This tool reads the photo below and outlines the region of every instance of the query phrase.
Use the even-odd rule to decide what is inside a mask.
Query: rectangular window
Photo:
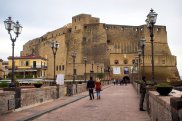
[[[26,64],[25,66],[29,66],[29,61],[26,61],[25,65]]]
[[[64,70],[64,65],[62,65],[62,70]]]
[[[36,61],[33,61],[33,68],[36,68]]]
[[[59,65],[59,71],[61,71],[61,65]]]
[[[58,66],[56,66],[56,71],[58,71]]]
[[[162,64],[165,64],[165,60],[162,60]]]
[[[129,70],[128,67],[124,67],[124,74],[129,74]]]

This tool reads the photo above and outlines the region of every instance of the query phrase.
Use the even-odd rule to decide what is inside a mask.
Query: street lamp
[[[94,61],[91,62],[92,70],[91,69],[90,73],[91,71],[90,76],[93,77],[93,73],[94,73],[93,69]]]
[[[152,61],[151,59],[152,63],[152,81],[155,82],[154,79],[154,53],[153,42],[154,40],[153,39],[154,35],[153,32],[154,24],[156,23],[157,15],[159,15],[155,12],[153,11],[155,10],[151,9],[149,14],[147,16],[146,23],[148,28],[149,28],[151,40],[150,39],[151,43],[151,47]]]
[[[97,65],[97,72],[98,74],[99,66],[99,65]]]
[[[51,47],[53,52],[54,58],[54,76],[53,80],[54,78],[53,84],[56,84],[56,80],[55,71],[55,60],[57,51],[59,47],[59,43],[57,41],[53,40],[51,43]]]
[[[141,64],[140,66],[141,62],[141,59],[140,59],[142,52],[142,51],[139,47],[138,52],[138,70],[139,74],[138,72],[139,76],[138,74],[139,78],[140,81],[141,77],[140,79],[141,70]]]
[[[85,79],[85,83],[86,81],[86,64],[88,60],[87,61],[87,57],[85,57],[83,58],[85,65],[85,73],[84,75]]]
[[[10,36],[11,42],[12,40],[12,75],[11,79],[12,77],[10,87],[16,87],[15,83],[14,74],[14,65],[15,67],[14,62],[14,48],[16,40],[17,39],[19,34],[21,34],[22,28],[23,27],[19,24],[18,20],[16,23],[11,20],[11,17],[7,17],[9,18],[4,21],[5,27],[8,31],[8,33]],[[15,37],[14,39],[11,34],[11,30],[13,30],[16,36]]]
[[[75,63],[76,54],[78,54],[74,51],[72,51],[71,55],[73,59],[73,82],[75,85],[75,78],[76,74]],[[77,82],[76,84],[76,94],[77,92]]]
[[[145,51],[144,53],[145,47],[145,41],[146,41],[143,37],[140,41],[140,46],[142,50],[143,62],[142,76],[144,76],[145,72],[145,66],[144,61],[145,63],[144,58]]]

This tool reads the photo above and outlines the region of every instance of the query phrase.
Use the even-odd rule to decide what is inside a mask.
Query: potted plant
[[[39,81],[37,81],[33,83],[34,87],[39,88],[43,85],[43,82]]]
[[[155,88],[158,93],[162,96],[166,96],[172,91],[173,87],[174,86],[172,86],[168,83],[160,83],[156,85],[155,84]]]

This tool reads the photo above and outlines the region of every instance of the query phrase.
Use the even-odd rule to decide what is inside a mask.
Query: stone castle
[[[80,14],[72,17],[72,22],[56,30],[49,32],[42,36],[32,40],[28,41],[23,47],[23,51],[21,52],[21,56],[25,56],[33,54],[47,58],[48,60],[47,78],[53,78],[53,58],[52,48],[51,50],[50,44],[52,40],[56,40],[60,45],[56,57],[56,74],[65,74],[65,79],[70,80],[72,79],[73,71],[73,59],[71,54],[74,50],[76,53],[75,63],[76,73],[76,79],[84,79],[85,68],[85,64],[83,58],[87,57],[86,71],[87,79],[88,79],[92,69],[95,73],[101,73],[105,72],[110,68],[110,77],[119,78],[123,77],[124,75],[131,76],[135,58],[139,49],[138,44],[141,38],[145,38],[145,52],[144,61],[145,74],[148,80],[152,79],[151,78],[151,49],[150,34],[148,29],[146,25],[135,26],[121,25],[115,25],[100,23],[100,19],[92,16],[88,14]],[[169,47],[167,41],[167,35],[166,26],[155,25],[154,30],[154,55],[155,77],[156,81],[173,81],[179,79],[179,74],[177,68],[176,56],[172,55]],[[113,74],[112,72],[115,68],[119,69],[119,74]],[[127,74],[123,72],[127,70]],[[142,65],[141,63],[141,68],[143,68]]]

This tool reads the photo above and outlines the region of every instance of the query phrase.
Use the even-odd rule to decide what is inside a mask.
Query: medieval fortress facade
[[[110,68],[111,72],[110,76],[114,77],[119,78],[123,77],[124,75],[131,76],[135,58],[136,58],[139,47],[138,44],[141,38],[145,38],[145,57],[144,55],[145,73],[146,77],[150,80],[151,76],[151,49],[150,34],[148,29],[146,25],[135,26],[121,25],[113,25],[104,23],[100,23],[100,19],[92,16],[88,14],[80,14],[72,17],[72,23],[68,24],[63,27],[47,33],[44,35],[35,39],[28,41],[23,47],[23,51],[21,52],[21,56],[25,56],[29,55],[34,54],[38,56],[44,57],[48,59],[48,66],[46,74],[48,78],[53,78],[53,61],[54,63],[53,53],[50,44],[52,40],[56,40],[60,45],[56,55],[56,74],[64,74],[67,80],[72,79],[73,71],[73,59],[71,54],[74,50],[76,53],[75,63],[76,73],[76,79],[84,79],[85,68],[85,64],[83,58],[87,56],[87,60],[86,68],[87,80],[89,77],[90,72],[93,68],[94,73],[102,73]],[[177,68],[176,56],[172,55],[169,47],[167,41],[167,35],[166,26],[155,25],[154,30],[154,54],[155,76],[155,80],[166,80],[171,81],[179,79],[179,74]],[[119,74],[113,74],[113,70],[116,68],[119,69]],[[143,67],[141,63],[141,70]],[[124,72],[127,71],[127,73]]]

